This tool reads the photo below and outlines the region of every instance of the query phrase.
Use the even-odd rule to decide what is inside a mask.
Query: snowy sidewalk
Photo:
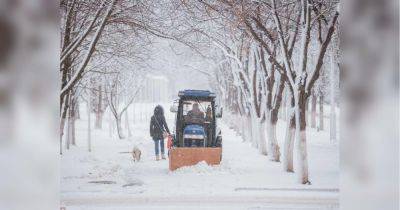
[[[82,130],[78,130],[78,147],[74,147],[63,155],[61,159],[61,195],[62,205],[71,206],[112,206],[119,205],[123,209],[123,204],[143,206],[154,204],[155,208],[159,204],[164,207],[170,205],[172,209],[177,209],[176,203],[180,203],[195,207],[207,200],[211,209],[213,203],[217,206],[229,205],[239,210],[257,204],[282,206],[281,209],[290,209],[291,204],[301,204],[315,206],[311,209],[337,208],[338,199],[338,176],[332,174],[332,170],[319,167],[326,161],[335,160],[336,157],[331,157],[335,150],[335,146],[318,143],[309,145],[310,158],[318,158],[310,162],[310,169],[312,185],[303,185],[297,184],[295,174],[283,172],[279,163],[269,161],[266,156],[259,155],[257,150],[245,142],[230,129],[222,123],[223,141],[223,155],[221,165],[211,167],[202,162],[195,166],[183,168],[173,172],[168,171],[168,160],[154,162],[153,143],[149,138],[147,124],[135,125],[135,136],[130,140],[117,140],[109,138],[106,131],[95,131],[92,154],[87,152],[85,146],[85,134],[84,130],[85,121],[81,120],[77,124]],[[141,162],[134,164],[129,154],[120,154],[120,152],[129,151],[135,144],[139,144],[143,154]],[[89,182],[109,181],[108,185]],[[323,177],[312,176],[312,172]]]

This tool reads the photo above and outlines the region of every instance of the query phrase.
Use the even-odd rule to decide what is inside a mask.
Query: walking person
[[[154,110],[154,114],[151,118],[150,125],[150,134],[155,144],[155,149],[156,161],[160,160],[160,149],[161,151],[161,158],[165,160],[164,139],[165,137],[170,134],[165,118],[164,113],[162,106],[158,105],[157,105]]]

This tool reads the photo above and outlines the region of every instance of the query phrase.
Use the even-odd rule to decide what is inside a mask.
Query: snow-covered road
[[[93,135],[93,151],[89,154],[86,149],[86,122],[83,118],[77,122],[77,146],[65,152],[61,159],[61,205],[71,209],[241,209],[338,209],[338,168],[337,145],[330,145],[327,141],[318,139],[309,143],[310,163],[310,170],[312,185],[303,185],[297,184],[295,174],[283,172],[279,163],[269,161],[266,156],[259,155],[257,150],[253,148],[225,124],[221,124],[223,135],[223,157],[221,165],[212,167],[202,163],[192,167],[183,168],[173,172],[168,171],[168,160],[154,161],[153,143],[148,136],[148,123],[134,123],[133,136],[127,140],[120,140],[109,137],[107,129],[95,130]],[[131,149],[135,144],[141,148],[143,155],[142,160],[138,163],[133,163],[130,154],[120,154]],[[326,135],[322,132],[316,134],[311,131],[311,135]],[[107,181],[109,184],[93,183],[98,182]],[[172,118],[169,118],[169,125],[172,125]],[[277,126],[283,127],[283,123]]]

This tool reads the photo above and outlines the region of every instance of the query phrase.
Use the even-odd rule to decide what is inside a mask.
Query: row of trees
[[[339,13],[339,2],[334,0],[312,0],[290,1],[277,0],[263,1],[232,1],[228,0],[206,1],[182,1],[175,4],[184,14],[182,19],[191,21],[183,24],[185,30],[195,35],[186,39],[197,43],[196,50],[200,51],[212,66],[209,70],[211,84],[221,99],[221,104],[229,109],[236,117],[236,127],[251,144],[258,149],[261,154],[268,155],[271,161],[281,161],[281,149],[277,142],[276,127],[280,110],[287,108],[282,104],[283,97],[289,106],[286,135],[283,147],[282,161],[284,170],[290,172],[296,172],[300,183],[305,184],[310,183],[308,172],[307,141],[306,125],[308,101],[311,101],[311,126],[316,127],[316,104],[319,97],[321,113],[324,101],[330,101],[334,110],[336,92],[327,93],[329,83],[333,91],[337,90],[336,74],[337,38],[337,29]],[[332,67],[325,64],[330,57]],[[330,100],[326,100],[325,95],[331,95]],[[333,137],[337,128],[333,128]],[[332,68],[332,72],[327,71]]]
[[[149,46],[153,40],[149,35],[150,28],[143,16],[150,22],[153,5],[149,2],[137,2],[118,0],[63,0],[60,2],[61,26],[60,78],[61,82],[60,99],[60,153],[62,153],[64,144],[66,149],[75,144],[75,120],[79,118],[79,105],[86,102],[90,111],[95,113],[95,127],[101,130],[103,117],[106,110],[111,113],[115,121],[119,138],[125,138],[121,124],[122,116],[127,112],[128,108],[133,102],[142,84],[150,59]],[[88,137],[90,142],[90,133]]]

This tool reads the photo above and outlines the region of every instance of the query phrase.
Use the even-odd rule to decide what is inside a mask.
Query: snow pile
[[[187,166],[179,168],[176,170],[169,173],[174,174],[216,174],[214,173],[222,174],[231,173],[233,172],[229,168],[222,164],[221,165],[217,165],[211,166],[213,165],[209,165],[204,161],[202,161],[192,166]]]

